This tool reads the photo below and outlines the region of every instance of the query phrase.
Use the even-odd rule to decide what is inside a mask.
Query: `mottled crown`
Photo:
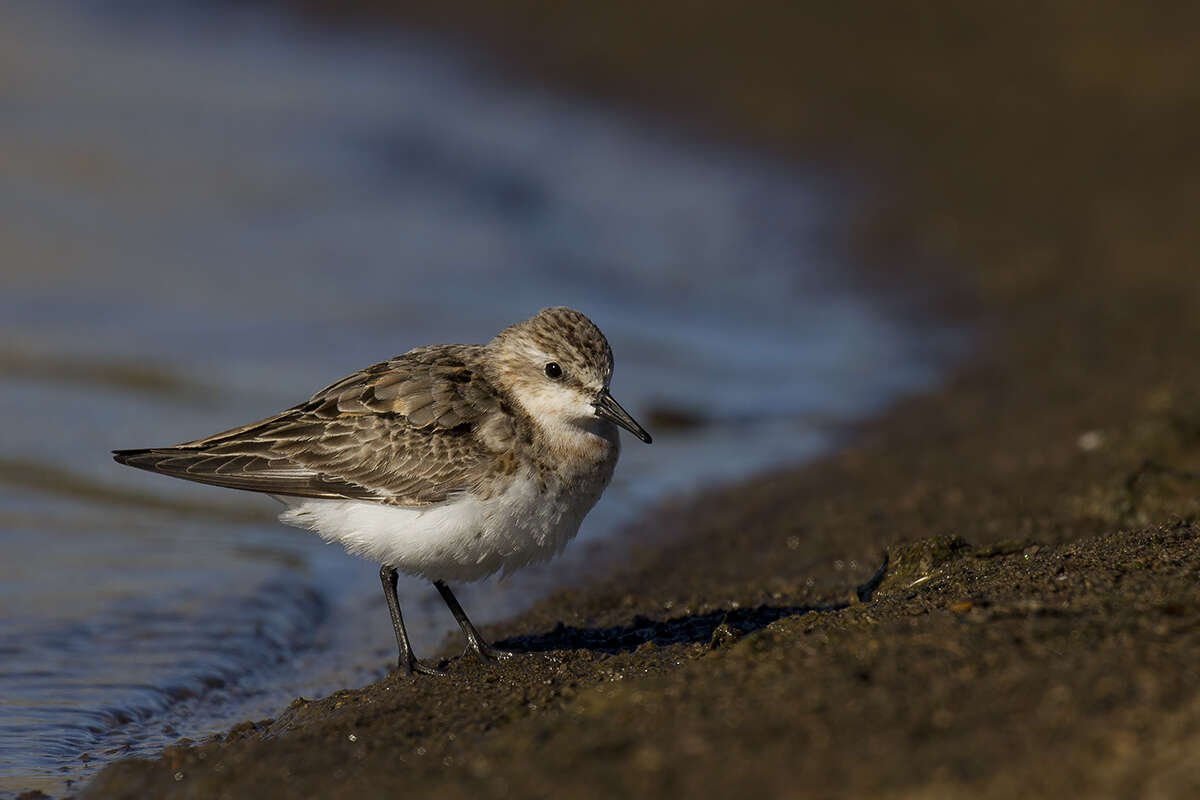
[[[539,351],[548,357],[562,361],[564,369],[572,366],[578,376],[578,371],[586,372],[606,386],[611,377],[613,365],[612,351],[604,335],[594,323],[583,314],[571,308],[559,306],[543,309],[534,317],[506,328],[493,340],[493,344],[508,348]]]

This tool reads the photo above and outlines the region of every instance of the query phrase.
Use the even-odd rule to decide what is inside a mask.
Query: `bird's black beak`
[[[606,389],[594,404],[595,412],[597,416],[613,422],[629,431],[646,444],[650,444],[652,440],[650,434],[627,413],[613,398]]]

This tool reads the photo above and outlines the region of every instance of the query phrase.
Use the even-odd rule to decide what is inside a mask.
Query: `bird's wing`
[[[482,479],[493,454],[477,434],[478,423],[487,415],[504,412],[504,401],[492,385],[477,372],[480,347],[449,345],[421,348],[352,374],[317,393],[309,401],[265,420],[174,447],[115,451],[115,458],[121,463],[185,479],[222,486],[281,495],[370,500],[403,505],[421,505],[441,501],[452,493],[470,489]]]

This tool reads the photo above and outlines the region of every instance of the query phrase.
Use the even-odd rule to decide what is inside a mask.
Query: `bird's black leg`
[[[402,618],[397,595],[397,571],[393,568],[385,565],[380,567],[380,576],[385,596],[391,617],[399,651],[398,667],[410,676],[414,673],[438,676],[444,676],[446,673],[419,660],[414,656]]]
[[[512,657],[512,653],[494,647],[484,640],[470,621],[465,612],[448,586],[442,580],[435,580],[434,584],[454,616],[467,639],[469,647],[481,661],[502,660]]]

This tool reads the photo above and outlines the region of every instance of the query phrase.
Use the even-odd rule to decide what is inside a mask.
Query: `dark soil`
[[[246,723],[218,741],[170,749],[159,760],[110,765],[87,789],[87,797],[299,797],[872,796],[877,797],[1200,796],[1200,176],[1200,6],[1112,3],[732,4],[577,2],[447,0],[436,7],[364,10],[457,32],[489,45],[517,68],[795,157],[838,164],[880,184],[872,211],[846,225],[845,252],[861,264],[863,279],[890,291],[928,282],[946,289],[930,310],[974,325],[976,354],[948,387],[905,403],[859,432],[850,447],[816,464],[672,504],[641,524],[627,566],[588,585],[553,594],[524,616],[486,631],[523,654],[498,667],[450,657],[448,680],[399,677],[315,701],[297,701],[272,722]],[[863,589],[886,555],[890,561],[881,584]],[[346,6],[312,0],[310,11]]]

